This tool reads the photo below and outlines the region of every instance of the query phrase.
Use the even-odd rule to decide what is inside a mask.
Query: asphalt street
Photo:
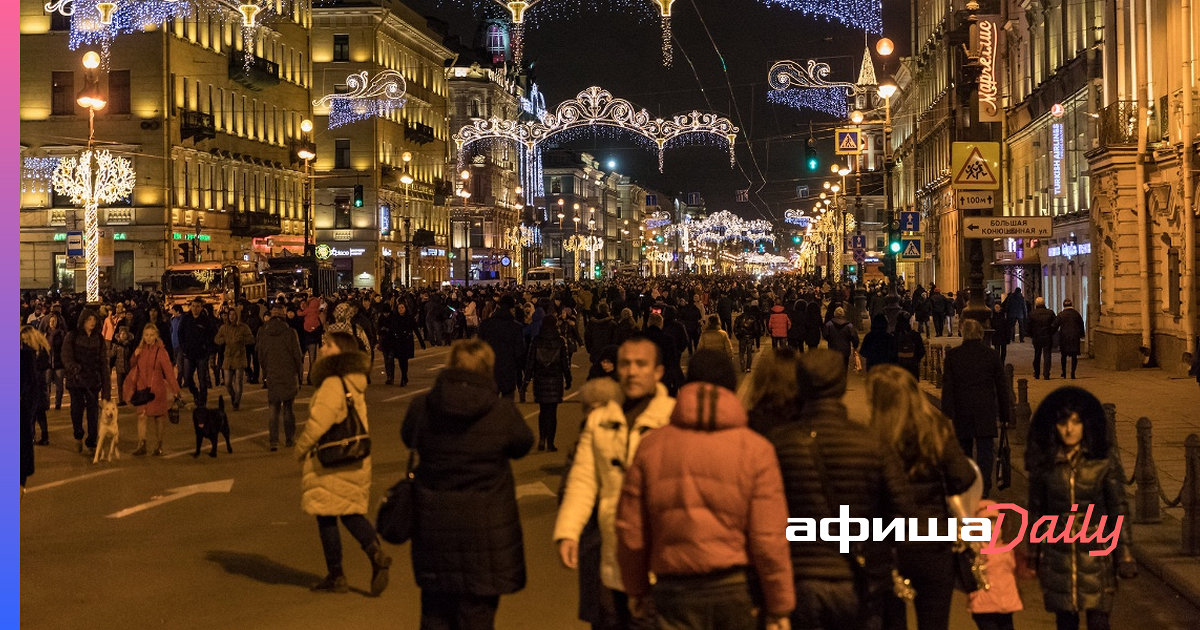
[[[206,629],[230,627],[264,629],[376,627],[417,630],[420,594],[413,581],[407,546],[388,547],[395,560],[390,588],[378,599],[367,596],[370,565],[349,534],[343,534],[345,568],[352,590],[349,595],[317,595],[308,590],[325,572],[315,520],[300,509],[300,468],[289,449],[268,452],[266,395],[260,385],[247,385],[241,411],[230,413],[234,453],[227,454],[222,442],[217,459],[191,457],[195,442],[188,413],[180,425],[168,425],[165,457],[133,457],[137,427],[132,407],[121,408],[121,460],[97,465],[75,452],[67,406],[49,414],[51,445],[36,448],[37,470],[21,503],[21,627],[34,630],[72,627]],[[528,584],[524,591],[502,598],[496,626],[502,630],[532,628],[574,629],[587,627],[576,619],[577,575],[561,566],[550,540],[566,452],[577,437],[582,411],[572,395],[559,409],[558,453],[532,453],[514,464],[525,538]],[[412,398],[428,390],[446,357],[447,348],[429,348],[413,360],[408,387],[386,386],[378,362],[367,394],[374,466],[373,503],[401,476],[408,453],[399,440],[399,426]],[[1122,585],[1112,627],[1194,628],[1200,613],[1161,582],[1146,574]],[[1017,615],[1017,628],[1054,628],[1052,616],[1043,612],[1035,580],[1021,584],[1028,611]],[[962,595],[956,595],[952,628],[973,628]],[[853,413],[862,413],[863,384],[856,376],[846,397]],[[587,370],[586,353],[575,354],[575,384],[583,384]],[[535,433],[537,408],[532,401],[519,407]],[[303,388],[295,412],[302,423],[312,387]],[[210,401],[225,390],[219,387],[210,392]]]

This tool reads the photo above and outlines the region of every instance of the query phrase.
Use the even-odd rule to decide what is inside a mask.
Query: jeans
[[[757,630],[758,620],[754,612],[755,607],[744,572],[739,571],[730,575],[720,572],[714,575],[680,576],[658,576],[657,582],[653,587],[654,606],[657,613],[657,629],[662,630],[691,630],[708,628],[726,630]]]
[[[308,369],[310,375],[313,364],[317,361],[317,352],[319,345],[319,338],[318,341],[314,343],[310,343],[305,346],[305,351],[308,357]]]
[[[435,320],[430,320],[426,322],[426,339],[431,346],[438,346],[442,345],[442,339],[443,327]]]
[[[1086,626],[1087,630],[1109,630],[1111,626],[1109,613],[1098,610],[1086,610]],[[1078,630],[1080,621],[1080,614],[1076,612],[1056,612],[1056,626],[1057,630]]]
[[[772,349],[784,348],[788,346],[786,337],[772,337]]]
[[[917,593],[914,603],[919,630],[948,630],[954,587],[953,558],[948,542],[945,547],[918,547],[911,544],[901,544],[898,553],[898,566],[900,574],[911,580],[911,584]],[[886,602],[885,627],[889,629],[907,629],[907,609],[904,601],[893,596]]]
[[[944,315],[936,315],[936,313],[933,317],[933,322],[935,331],[937,337],[942,337],[945,326],[945,319],[946,319]]]
[[[1012,613],[982,613],[980,614],[973,614],[972,616],[979,630],[1014,630]]]
[[[210,357],[206,356],[195,359],[184,356],[184,381],[187,387],[194,397],[195,403],[198,407],[206,407],[208,389],[210,385],[208,364]]]
[[[542,440],[546,442],[547,447],[553,447],[557,426],[557,409],[558,403],[541,403],[539,406],[539,444]]]
[[[176,368],[176,378],[177,384],[182,388],[186,382],[185,373],[187,360],[182,348],[175,349],[176,355],[174,363]]]
[[[1041,374],[1044,378],[1049,379],[1052,360],[1052,347],[1048,344],[1039,344],[1034,342],[1034,353],[1033,366],[1035,379]]]
[[[1061,355],[1062,377],[1066,378],[1068,358],[1070,358],[1071,367],[1070,372],[1070,377],[1074,380],[1076,372],[1078,358],[1078,354],[1070,354],[1062,353]]]
[[[85,437],[83,421],[86,411],[87,429],[85,444],[90,448],[95,448],[97,440],[98,428],[99,391],[91,388],[74,388],[68,388],[71,398],[71,404],[70,408],[74,439],[79,440]]]
[[[995,445],[994,438],[958,438],[964,454],[976,461],[983,479],[983,498],[989,498],[992,483],[992,472],[995,459]]]
[[[46,378],[48,386],[48,392],[52,391],[54,394],[54,405],[56,409],[60,409],[63,396],[64,388],[65,370],[62,368],[53,369],[47,370]]]
[[[744,372],[749,372],[752,368],[753,357],[755,352],[755,344],[754,340],[746,338],[738,338],[738,345],[739,357],[741,368]]]
[[[288,445],[293,444],[295,435],[296,423],[293,407],[294,398],[282,401],[274,401],[269,403],[271,412],[268,428],[270,445],[277,447],[280,421],[282,416],[285,439]]]
[[[803,579],[795,581],[796,607],[791,617],[792,630],[834,630],[844,628],[852,628],[866,630],[874,630],[881,627],[882,623],[878,601],[875,606],[861,606],[853,581],[847,580],[836,580]]]
[[[421,591],[421,613],[420,630],[492,630],[499,601],[499,596],[479,596],[467,594]]]
[[[342,566],[342,548],[340,532],[337,526],[338,516],[317,516],[318,529],[329,574],[334,576],[343,575]],[[343,524],[370,557],[373,553],[377,539],[375,529],[363,514],[348,514],[340,517]]]
[[[245,375],[245,370],[240,368],[238,369],[223,369],[225,385],[230,396],[230,400],[233,407],[236,411],[240,406],[244,389]]]

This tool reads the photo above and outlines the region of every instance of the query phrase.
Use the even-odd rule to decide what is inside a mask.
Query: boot
[[[400,384],[401,387],[406,387],[409,381],[407,376],[402,376]]]
[[[538,446],[537,450],[540,452],[546,450],[546,442],[545,438],[539,438]]]
[[[147,454],[146,444],[146,440],[140,440],[136,448],[132,453],[132,455],[137,456],[143,456]]]
[[[339,575],[329,574],[320,582],[312,586],[311,590],[315,592],[338,593],[348,593],[348,583],[344,575],[340,574]]]
[[[82,439],[77,439],[76,442],[77,451],[78,453],[82,453],[84,448],[84,443]]]
[[[381,548],[378,539],[366,550],[371,562],[372,568],[372,572],[371,587],[370,591],[373,596],[378,596],[386,589],[389,579],[389,575],[388,571],[393,559],[385,553]]]
[[[163,456],[163,445],[162,441],[158,441],[156,447],[152,453],[152,456]]]
[[[558,450],[554,445],[552,442],[547,441],[546,451],[549,452],[557,452]]]

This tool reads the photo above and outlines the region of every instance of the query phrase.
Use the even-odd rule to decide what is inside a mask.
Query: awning
[[[1011,252],[998,252],[998,254],[1008,254],[992,262],[994,266],[1041,266],[1040,256],[1040,252],[1034,250],[1032,251],[1024,251],[1024,258],[1016,258],[1016,254]]]

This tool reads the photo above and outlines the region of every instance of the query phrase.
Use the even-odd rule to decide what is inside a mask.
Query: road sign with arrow
[[[1053,226],[1051,217],[1031,217],[1008,216],[1004,217],[963,217],[963,232],[966,239],[1020,238],[1048,238],[1052,236]]]
[[[995,192],[987,191],[971,191],[955,190],[955,207],[961,210],[990,209],[994,208],[994,200],[997,196]]]

